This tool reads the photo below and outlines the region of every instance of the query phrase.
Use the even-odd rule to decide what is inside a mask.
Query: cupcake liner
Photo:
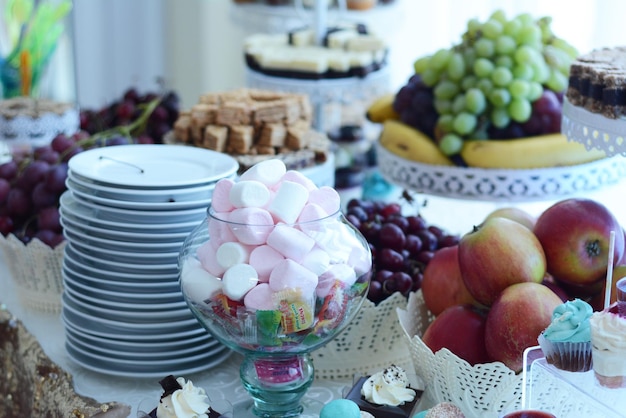
[[[592,369],[592,349],[591,342],[557,342],[548,340],[542,333],[538,338],[539,344],[543,352],[547,362],[562,370],[573,372],[585,372]]]

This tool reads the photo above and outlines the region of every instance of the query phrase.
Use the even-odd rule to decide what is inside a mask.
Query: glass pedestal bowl
[[[321,219],[293,224],[255,225],[225,221],[226,214],[217,213],[210,208],[207,217],[185,240],[179,258],[180,282],[184,299],[200,323],[219,341],[244,356],[240,369],[240,377],[243,385],[252,398],[251,402],[235,403],[235,416],[290,417],[320,413],[312,409],[308,411],[303,397],[314,379],[314,369],[310,353],[337,336],[355,316],[366,297],[371,277],[371,255],[368,243],[355,227],[339,212]]]

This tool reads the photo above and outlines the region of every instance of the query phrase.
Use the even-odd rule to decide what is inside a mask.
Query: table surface
[[[59,314],[50,314],[27,308],[21,305],[11,276],[1,252],[0,254],[0,304],[4,304],[13,315],[23,322],[29,332],[37,338],[47,356],[62,368],[72,374],[76,392],[81,395],[91,397],[100,402],[116,401],[130,405],[132,409],[130,417],[136,417],[137,407],[144,399],[158,401],[161,391],[157,378],[129,378],[106,375],[89,370],[75,363],[68,355],[65,349],[65,331]],[[228,359],[216,367],[184,376],[196,385],[205,388],[210,397],[224,398],[234,404],[244,402],[250,399],[239,379],[239,368],[242,358],[240,354],[234,352]],[[315,380],[305,396],[305,400],[323,404],[341,397],[343,390],[352,383],[344,380]]]

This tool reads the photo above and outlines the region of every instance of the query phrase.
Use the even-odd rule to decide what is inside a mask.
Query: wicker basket
[[[351,381],[355,375],[370,375],[380,371],[392,364],[398,365],[406,370],[414,370],[410,356],[409,345],[404,333],[397,319],[396,309],[407,307],[407,298],[397,292],[377,305],[366,299],[357,315],[344,331],[323,347],[311,353],[315,367],[315,375],[317,379],[347,380]]]
[[[61,310],[61,297],[63,289],[63,283],[61,271],[65,245],[65,241],[53,249],[36,238],[27,245],[11,234],[6,237],[0,237],[0,245],[5,261],[18,294],[21,303],[26,307],[41,311],[58,314]]]
[[[502,413],[516,410],[521,408],[523,377],[499,362],[480,364],[472,366],[445,348],[434,354],[424,343],[420,337],[434,317],[427,309],[421,291],[410,295],[406,309],[397,309],[397,314],[401,327],[409,341],[411,358],[415,367],[416,374],[424,381],[426,388],[425,396],[434,403],[445,402],[452,402],[461,408],[467,418],[498,418]]]

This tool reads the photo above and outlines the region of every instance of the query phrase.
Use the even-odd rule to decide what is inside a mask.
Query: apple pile
[[[537,337],[550,323],[553,310],[564,301],[579,298],[587,301],[597,310],[602,310],[609,258],[613,266],[613,282],[626,275],[625,238],[624,230],[614,215],[602,203],[586,198],[570,198],[555,203],[535,218],[521,209],[513,207],[499,209],[489,214],[482,223],[463,235],[457,245],[437,250],[424,271],[421,287],[425,305],[435,317],[422,336],[422,341],[434,352],[444,347],[472,365],[497,361],[518,372],[522,369],[523,351],[528,347],[537,345]],[[611,232],[614,231],[614,252],[609,257]]]

